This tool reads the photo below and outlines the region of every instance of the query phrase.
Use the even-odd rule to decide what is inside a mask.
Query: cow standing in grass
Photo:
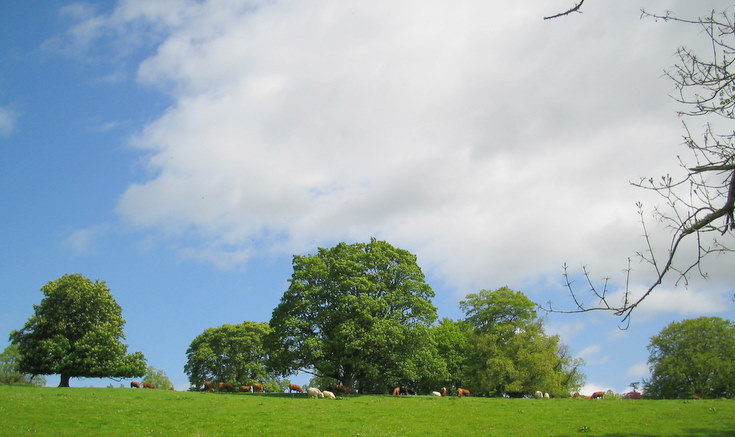
[[[290,384],[289,387],[289,392],[291,392],[295,391],[299,393],[303,393],[303,388],[299,385],[294,384]]]
[[[135,381],[132,381],[130,384],[130,388],[139,388],[141,387],[139,382]]]

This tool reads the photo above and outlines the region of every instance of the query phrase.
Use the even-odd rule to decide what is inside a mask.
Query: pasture
[[[707,436],[722,437],[735,435],[735,400],[665,400],[505,399],[466,397],[461,399],[424,396],[353,396],[335,400],[309,399],[304,395],[244,393],[229,394],[112,388],[49,388],[0,386],[0,436],[43,435],[169,435],[186,436],[253,435],[288,436],[295,435],[334,436],[448,435],[509,436]]]

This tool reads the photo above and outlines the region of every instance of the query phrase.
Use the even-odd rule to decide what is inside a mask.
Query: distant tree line
[[[369,243],[339,244],[311,255],[294,257],[290,284],[268,323],[246,322],[206,329],[188,347],[185,369],[193,389],[201,389],[206,382],[264,386],[267,391],[283,391],[290,382],[282,378],[301,372],[313,375],[312,382],[321,386],[338,383],[363,393],[385,393],[394,387],[410,387],[420,394],[443,388],[469,388],[474,395],[499,396],[528,396],[539,390],[561,398],[580,388],[584,381],[581,359],[573,358],[558,336],[546,334],[535,303],[522,293],[505,287],[468,294],[459,304],[466,317],[460,320],[438,319],[431,300],[434,296],[413,254],[373,238]],[[46,384],[40,375],[61,374],[60,387],[68,387],[71,377],[146,378],[142,380],[165,389],[171,385],[164,372],[147,365],[142,352],[126,353],[121,312],[105,283],[76,274],[63,276],[42,286],[44,297],[22,329],[10,333],[11,343],[0,356],[0,384]],[[644,393],[651,398],[735,397],[735,324],[713,316],[671,323],[649,343],[651,378],[644,381]]]
[[[467,316],[464,320],[437,319],[436,309],[431,302],[434,292],[426,282],[413,254],[373,238],[369,243],[339,244],[311,255],[294,257],[290,283],[268,324],[251,322],[208,329],[194,340],[188,350],[185,370],[193,387],[201,387],[206,380],[244,385],[265,381],[275,387],[284,387],[283,377],[300,372],[312,373],[317,381],[331,381],[353,388],[362,393],[384,393],[395,386],[410,386],[418,392],[429,392],[442,387],[467,388],[477,394],[496,396],[511,395],[516,396],[529,395],[539,390],[566,397],[583,383],[584,377],[580,370],[581,360],[571,357],[559,338],[545,333],[534,303],[523,294],[504,287],[495,291],[483,290],[469,295],[459,304]]]

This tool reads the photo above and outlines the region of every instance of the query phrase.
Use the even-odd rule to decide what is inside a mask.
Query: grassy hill
[[[735,435],[735,401],[727,400],[684,401],[549,399],[440,398],[425,396],[355,396],[335,400],[309,399],[302,395],[272,394],[224,394],[125,389],[11,387],[0,386],[0,436],[45,435],[162,435],[195,436],[225,435],[318,436],[464,435],[499,436],[705,436],[723,437]]]

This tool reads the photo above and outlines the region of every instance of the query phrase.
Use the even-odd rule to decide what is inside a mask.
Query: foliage
[[[250,385],[254,383],[269,384],[271,391],[275,388],[272,384],[275,380],[274,376],[269,373],[266,367],[267,354],[263,342],[264,338],[270,331],[269,325],[265,323],[246,321],[240,324],[227,324],[214,328],[208,328],[194,339],[186,352],[187,360],[184,369],[192,386],[197,387],[202,387],[205,381],[222,382],[228,382],[237,385]]]
[[[574,436],[581,427],[587,427],[590,435],[621,436],[727,436],[735,427],[735,402],[716,400],[688,401],[654,401],[640,400],[600,401],[561,399],[538,400],[534,399],[442,398],[426,396],[368,396],[346,397],[339,401],[309,399],[305,396],[282,394],[244,394],[214,395],[206,393],[118,389],[73,389],[61,392],[46,388],[0,386],[3,414],[0,424],[0,435],[147,435],[191,436],[196,435],[285,435],[313,436],[336,435],[382,436],[391,435],[535,436]]]
[[[471,294],[459,304],[467,316],[466,320],[474,329],[468,337],[469,346],[465,360],[464,384],[475,392],[493,396],[514,395],[530,395],[538,390],[557,396],[569,396],[569,392],[580,385],[583,377],[579,369],[582,360],[571,358],[557,336],[545,335],[541,321],[536,317],[535,304],[522,293],[504,287],[494,291],[482,290],[476,294]]]
[[[19,370],[18,365],[20,358],[20,354],[18,346],[14,344],[10,344],[0,355],[0,384],[21,385],[30,385],[45,386],[46,382],[45,378],[37,375],[35,376],[23,373]]]
[[[61,374],[60,387],[68,387],[70,377],[116,377],[121,378],[142,376],[145,372],[145,359],[142,353],[127,354],[127,346],[120,341],[124,339],[123,328],[125,321],[122,317],[121,308],[114,299],[105,283],[100,281],[93,282],[80,274],[69,274],[48,283],[41,288],[45,296],[39,305],[34,305],[34,313],[21,330],[11,332],[11,342],[19,346],[20,358],[17,366],[22,372],[36,375]]]
[[[360,383],[368,391],[419,378],[424,372],[426,366],[439,366],[434,358],[428,326],[436,319],[436,309],[431,302],[434,292],[426,282],[413,254],[372,238],[370,243],[340,244],[328,249],[321,248],[315,255],[294,256],[291,282],[274,311],[270,322],[273,332],[268,341],[272,356],[271,365],[285,376],[301,369],[339,380],[343,385],[350,386]]]
[[[148,366],[145,374],[142,381],[144,383],[149,383],[155,385],[157,389],[162,389],[167,390],[173,387],[173,385],[170,380],[166,375],[165,371],[158,369],[152,366]]]
[[[690,398],[696,395],[705,398],[735,397],[735,326],[732,322],[716,317],[700,317],[670,324],[657,335],[651,338],[648,348],[650,354],[648,362],[651,369],[651,379],[645,382],[645,393],[647,397],[658,398]]]

